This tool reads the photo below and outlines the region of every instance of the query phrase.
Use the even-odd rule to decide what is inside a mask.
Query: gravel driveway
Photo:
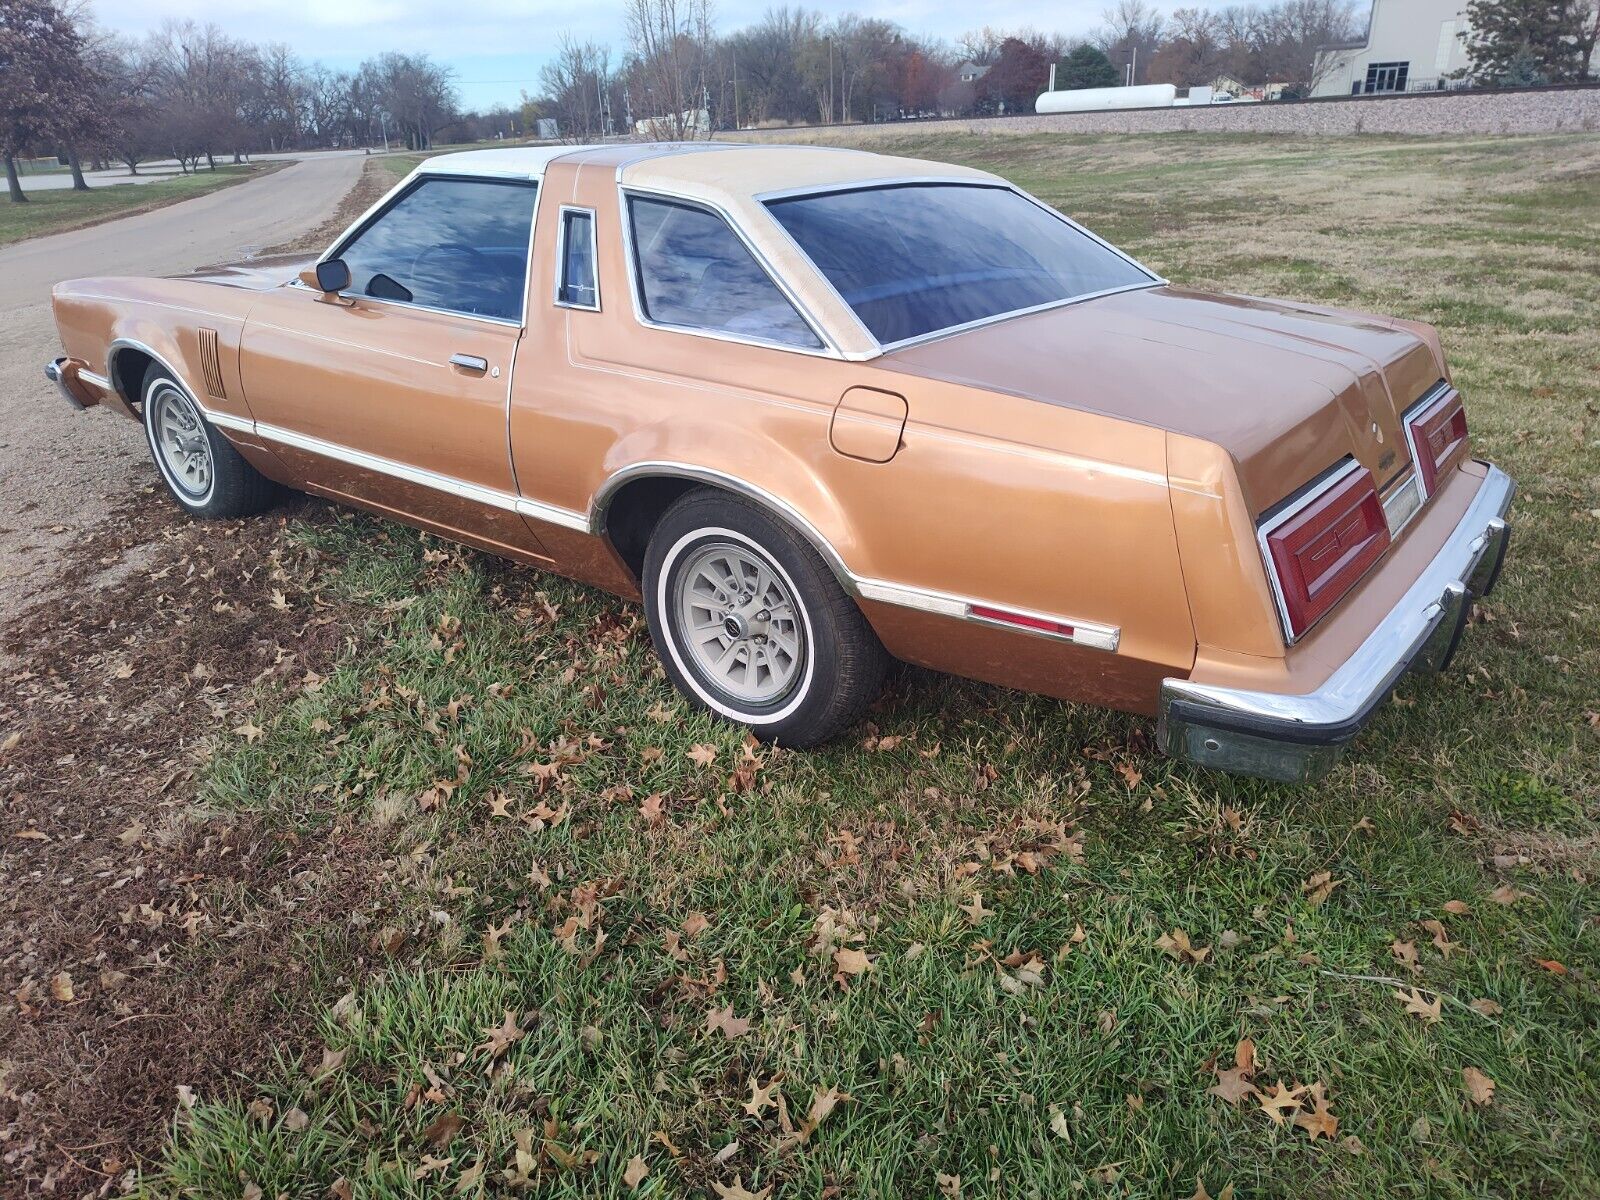
[[[93,275],[168,275],[245,257],[254,250],[290,240],[330,218],[361,175],[365,158],[357,154],[310,157],[265,177],[161,209],[80,230],[34,239],[0,250],[0,622],[6,622],[47,592],[65,553],[108,506],[133,491],[158,482],[138,425],[104,411],[73,412],[43,375],[44,363],[61,353],[50,311],[49,288],[60,280]]]

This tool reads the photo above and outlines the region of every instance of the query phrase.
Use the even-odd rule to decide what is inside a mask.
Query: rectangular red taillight
[[[1351,460],[1300,502],[1263,525],[1261,536],[1291,640],[1309,630],[1357,582],[1390,545],[1390,532],[1372,472]]]
[[[1459,393],[1453,388],[1445,388],[1436,398],[1421,402],[1405,419],[1407,437],[1425,497],[1434,494],[1436,482],[1449,464],[1457,458],[1466,446],[1468,430],[1463,403]]]

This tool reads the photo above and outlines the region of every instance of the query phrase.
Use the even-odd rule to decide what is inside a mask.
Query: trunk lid
[[[1373,317],[1316,310],[1246,297],[1213,295],[1164,286],[1114,295],[979,327],[886,355],[877,365],[911,374],[932,377],[1126,419],[1214,442],[1232,455],[1247,502],[1258,516],[1348,454],[1370,469],[1382,489],[1408,472],[1411,463],[1400,415],[1438,381],[1441,369],[1429,347],[1413,334]]]

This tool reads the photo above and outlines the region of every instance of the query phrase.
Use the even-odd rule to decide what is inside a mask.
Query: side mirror
[[[340,293],[348,289],[351,283],[351,273],[346,263],[341,259],[329,259],[317,263],[314,269],[316,285],[324,294],[333,294]]]

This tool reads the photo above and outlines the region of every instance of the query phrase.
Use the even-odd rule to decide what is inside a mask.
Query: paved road
[[[299,161],[268,176],[161,209],[82,230],[35,239],[0,250],[0,622],[9,619],[49,588],[55,561],[74,536],[95,522],[106,506],[135,488],[157,481],[138,425],[104,411],[73,412],[42,374],[44,363],[61,352],[49,309],[50,286],[61,280],[92,275],[168,275],[246,256],[253,250],[288,241],[328,219],[362,172],[363,155],[322,155]]]
[[[171,178],[180,174],[182,170],[175,159],[141,162],[139,175],[130,175],[125,167],[120,166],[103,171],[85,171],[85,179],[91,188],[110,185],[141,185]],[[335,157],[365,157],[369,153],[364,149],[345,149],[339,150],[252,154],[251,160],[257,162]],[[71,188],[70,171],[21,175],[23,191],[61,190]],[[220,165],[229,165],[232,156],[218,159]]]

